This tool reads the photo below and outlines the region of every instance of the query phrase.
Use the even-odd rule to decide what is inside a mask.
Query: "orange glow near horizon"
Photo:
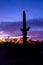
[[[3,44],[3,42],[8,42],[6,41],[11,42],[13,43],[16,44],[18,43],[19,44],[23,44],[23,38],[22,40],[23,36],[11,36],[5,35],[4,37],[4,33],[3,35],[0,35],[0,44]],[[35,40],[31,39],[31,36],[27,36],[27,44],[31,44],[36,44],[34,43],[38,40],[33,39]],[[32,43],[31,42],[31,41],[28,40],[32,40],[32,42]]]

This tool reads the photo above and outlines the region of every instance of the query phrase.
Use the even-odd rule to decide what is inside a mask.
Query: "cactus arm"
[[[22,27],[20,30],[23,31]]]
[[[29,27],[25,30],[27,31],[31,28]]]

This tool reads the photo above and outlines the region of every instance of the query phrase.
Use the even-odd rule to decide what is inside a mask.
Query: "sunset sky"
[[[23,26],[21,25],[22,19],[22,14],[24,9],[26,12],[26,18],[27,22],[26,22],[28,27],[29,25],[30,27],[30,31],[28,33],[29,37],[30,35],[32,39],[36,39],[41,40],[42,39],[43,41],[43,0],[0,0],[0,36],[6,35],[19,36],[23,34],[20,32],[20,28]],[[16,22],[16,23],[15,24],[15,22]]]

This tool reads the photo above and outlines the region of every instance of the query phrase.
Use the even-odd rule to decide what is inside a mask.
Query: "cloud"
[[[21,33],[20,28],[22,28],[22,23],[20,22],[1,22],[0,25],[0,35],[4,35],[2,36],[6,35],[7,37],[7,35],[14,36],[18,36],[22,35],[22,31]],[[31,36],[33,37],[31,38],[35,37],[33,38],[38,38],[43,39],[43,22],[41,21],[40,23],[39,21],[37,25],[36,22],[32,21],[30,22],[26,22],[28,23],[27,26],[27,27],[30,26],[30,30],[28,31],[28,35]],[[32,24],[31,25],[31,23],[32,23]],[[41,25],[42,25],[42,26],[41,27]]]

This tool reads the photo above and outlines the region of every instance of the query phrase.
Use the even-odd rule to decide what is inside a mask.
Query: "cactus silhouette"
[[[30,28],[31,27],[26,28],[26,14],[24,10],[23,12],[23,28],[19,29],[22,31],[23,35],[23,43],[26,44],[27,38],[27,32]]]

